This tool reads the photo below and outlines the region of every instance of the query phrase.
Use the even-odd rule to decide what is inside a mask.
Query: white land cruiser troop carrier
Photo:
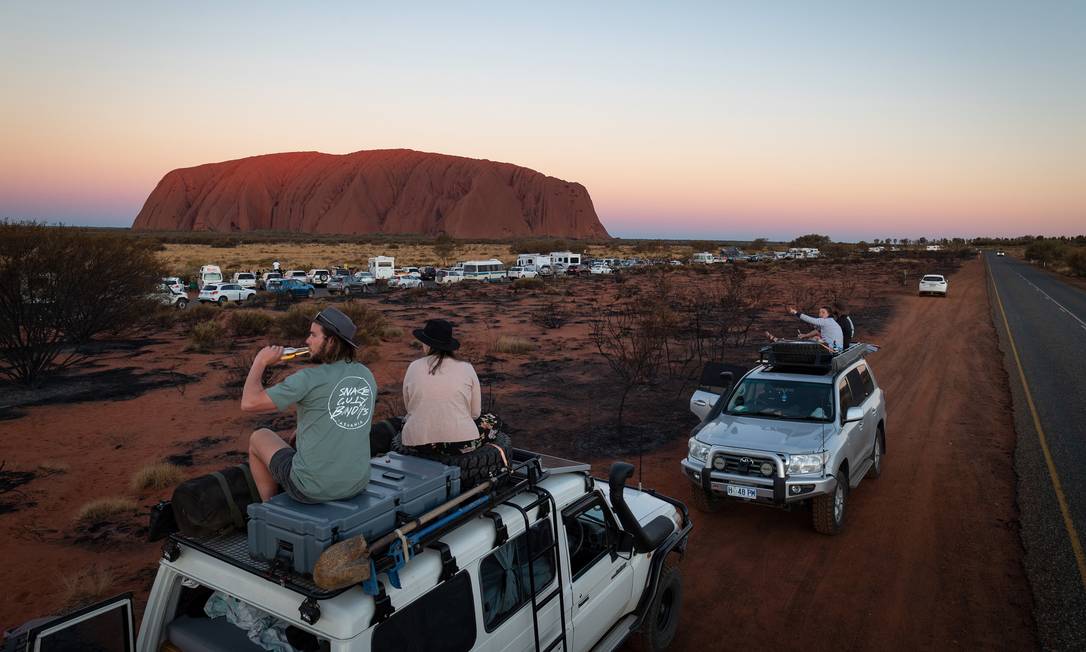
[[[372,550],[374,574],[363,583],[336,590],[322,590],[310,578],[249,557],[243,531],[202,539],[173,534],[167,540],[137,638],[133,636],[131,594],[56,619],[29,624],[7,642],[16,649],[53,649],[47,645],[78,642],[77,650],[108,642],[102,649],[150,652],[203,650],[244,651],[262,649],[225,616],[209,617],[206,612],[211,598],[250,610],[255,608],[286,626],[287,649],[336,651],[387,650],[613,650],[631,635],[640,635],[648,650],[666,649],[677,631],[682,590],[678,564],[692,526],[683,503],[650,491],[624,486],[634,467],[623,463],[613,464],[608,483],[591,478],[588,465],[514,449],[512,466],[490,490],[436,521],[425,537],[415,530],[392,545],[386,555]]]
[[[836,534],[844,526],[848,494],[864,477],[879,478],[886,448],[885,433],[886,414],[884,394],[864,356],[873,348],[860,342],[835,355],[815,342],[780,342],[763,348],[760,363],[732,384],[737,371],[724,365],[707,365],[699,387],[689,402],[693,413],[702,419],[689,440],[688,456],[681,463],[682,471],[692,482],[693,503],[702,511],[716,511],[730,499],[787,508],[810,502],[815,530],[824,534]]]

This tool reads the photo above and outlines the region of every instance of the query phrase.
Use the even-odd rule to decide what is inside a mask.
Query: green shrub
[[[273,323],[272,317],[262,312],[254,310],[240,310],[235,312],[231,315],[230,324],[231,329],[234,335],[238,337],[261,336],[268,334],[272,327]]]
[[[1086,247],[1077,247],[1066,254],[1065,261],[1068,266],[1071,273],[1077,276],[1086,276]]]
[[[185,329],[189,331],[198,324],[214,320],[219,316],[221,311],[217,308],[209,304],[196,302],[191,304],[184,310],[171,309],[174,314],[174,321],[182,325]]]
[[[276,323],[276,327],[280,335],[287,340],[301,340],[308,336],[310,327],[314,317],[325,306],[322,304],[310,303],[291,305],[287,312],[279,317]]]
[[[190,333],[189,350],[204,353],[214,350],[223,346],[225,342],[225,330],[221,324],[217,321],[211,320],[194,325]]]

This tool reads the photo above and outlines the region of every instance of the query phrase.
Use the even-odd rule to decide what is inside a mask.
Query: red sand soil
[[[988,312],[983,267],[971,260],[954,273],[954,293],[947,299],[913,297],[915,279],[902,284],[900,267],[830,264],[772,266],[751,272],[769,284],[776,301],[755,327],[784,333],[797,325],[782,312],[786,301],[821,301],[830,287],[850,293],[861,337],[887,345],[871,361],[889,403],[886,468],[880,480],[865,480],[851,496],[848,529],[836,538],[814,534],[807,509],[787,512],[736,504],[715,515],[693,512],[695,527],[684,563],[685,601],[676,649],[722,649],[752,645],[808,649],[994,647],[1018,649],[1035,647],[1029,593],[1022,567],[1013,488],[1012,456],[1014,437],[1007,386]],[[24,416],[0,422],[0,455],[5,472],[33,471],[37,477],[0,497],[0,526],[5,590],[0,593],[0,628],[59,609],[69,598],[63,582],[86,568],[103,569],[112,579],[109,593],[134,590],[140,608],[154,576],[159,545],[144,542],[146,519],[142,513],[89,528],[74,523],[79,507],[91,499],[116,495],[135,499],[144,510],[171,491],[136,492],[128,485],[135,470],[174,455],[188,478],[240,461],[248,433],[261,424],[289,431],[294,417],[242,415],[222,387],[237,352],[253,352],[265,338],[241,339],[230,353],[185,353],[186,336],[176,328],[155,334],[156,342],[135,350],[112,349],[92,360],[103,369],[169,370],[201,377],[189,384],[151,389],[133,398],[72,403],[59,402],[22,408]],[[464,349],[484,383],[484,403],[513,426],[516,445],[591,460],[600,475],[614,458],[637,462],[635,437],[645,437],[644,484],[685,500],[688,484],[678,469],[694,419],[685,408],[692,387],[683,383],[635,391],[626,410],[627,434],[615,433],[615,380],[588,337],[590,320],[601,308],[596,303],[633,284],[651,292],[651,275],[620,280],[608,278],[565,279],[558,294],[488,286],[366,299],[404,332],[403,338],[382,344],[372,368],[380,388],[379,416],[403,410],[397,396],[405,366],[418,355],[409,331],[431,316],[453,317]],[[529,354],[500,354],[491,349],[499,334],[528,338],[540,347]],[[557,299],[569,313],[569,323],[552,331],[537,325],[540,308]],[[715,277],[686,270],[672,273],[678,286],[710,285]],[[754,341],[735,354],[749,357]],[[42,463],[68,470],[44,472]]]

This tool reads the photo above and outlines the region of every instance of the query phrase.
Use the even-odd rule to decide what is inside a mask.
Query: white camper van
[[[692,258],[693,263],[710,264],[716,262],[716,256],[710,252],[700,252],[694,254]]]
[[[506,270],[504,265],[499,259],[490,259],[486,260],[471,260],[463,262],[463,274],[464,280],[498,280],[506,278]]]
[[[550,252],[549,256],[551,259],[553,264],[560,264],[564,267],[581,264],[581,254],[574,253],[569,251],[560,251],[558,252]]]
[[[391,279],[395,274],[395,258],[386,256],[376,256],[368,259],[368,269],[375,279]]]
[[[220,267],[215,265],[205,265],[200,268],[197,277],[197,288],[202,290],[205,285],[222,283],[224,279]]]
[[[516,265],[518,267],[532,267],[537,271],[546,266],[552,265],[552,261],[551,256],[537,253],[518,254]]]

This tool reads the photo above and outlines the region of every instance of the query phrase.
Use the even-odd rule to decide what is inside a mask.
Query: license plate
[[[726,493],[728,496],[746,499],[757,499],[757,494],[756,489],[749,487],[733,485],[727,485],[726,489]]]

